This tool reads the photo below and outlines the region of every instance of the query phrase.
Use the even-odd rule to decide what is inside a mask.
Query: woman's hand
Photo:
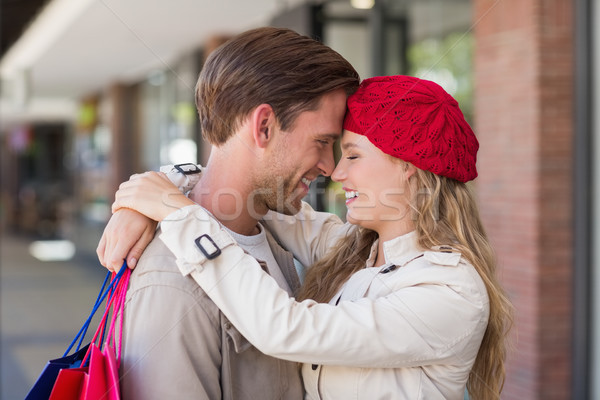
[[[122,208],[129,208],[138,212],[156,221],[162,221],[166,216],[179,209],[195,203],[180,192],[176,186],[172,184],[164,173],[156,172],[144,172],[146,173],[133,175],[130,180],[121,184],[115,196],[115,201],[112,206],[113,213]]]
[[[127,260],[128,267],[133,269],[145,249],[153,238],[156,230],[157,222],[136,211],[123,208],[114,213],[104,230],[103,234],[96,250],[100,263],[108,269],[115,272],[119,270],[122,265],[123,260]]]

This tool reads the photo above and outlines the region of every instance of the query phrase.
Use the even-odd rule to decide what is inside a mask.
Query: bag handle
[[[71,350],[78,338],[79,338],[79,343],[78,343],[75,351],[79,351],[83,340],[86,334],[94,314],[101,303],[105,287],[111,274],[110,270],[106,276],[104,280],[101,288],[92,310],[89,316],[82,326],[69,346],[63,355],[65,358]]]
[[[123,329],[124,308],[128,286],[129,279],[132,271],[128,269],[125,273],[117,291],[117,297],[113,306],[113,314],[111,323],[107,337],[107,342],[110,346],[111,339],[116,349],[115,355],[117,362],[117,367],[120,363],[121,355],[121,348]],[[118,341],[116,332],[117,326],[117,316],[119,319],[119,326]]]
[[[124,303],[129,281],[131,270],[127,268],[125,262],[124,264],[119,279],[116,283],[116,287],[113,287],[104,312],[99,325],[95,333],[91,343],[96,344],[102,350],[103,339],[105,332],[108,316],[112,309],[112,320],[107,337],[107,343],[109,343],[113,337],[114,327],[117,314],[121,314],[121,326],[123,312],[118,313],[120,309],[124,307]],[[80,365],[85,366],[88,360],[92,346],[91,345]],[[98,341],[99,335],[100,337],[100,341]],[[119,353],[119,360],[120,358],[120,351]]]
[[[78,339],[77,350],[79,350],[82,342],[86,334],[93,317],[100,306],[104,301],[111,291],[112,293],[107,303],[107,306],[112,301],[115,287],[127,269],[125,261],[120,270],[115,274],[109,271],[106,276],[103,283],[98,296],[90,314],[77,334],[65,352],[63,357],[67,356],[77,341]],[[106,283],[111,275],[115,275],[114,276],[107,288]],[[101,324],[106,320],[103,317]]]

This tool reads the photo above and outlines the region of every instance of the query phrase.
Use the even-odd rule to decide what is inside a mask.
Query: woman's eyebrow
[[[356,143],[352,142],[345,142],[347,143],[342,143],[341,146],[342,150],[346,150],[350,148],[357,148],[359,147]]]

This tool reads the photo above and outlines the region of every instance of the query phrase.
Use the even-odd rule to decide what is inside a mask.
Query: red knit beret
[[[436,83],[418,78],[398,75],[369,78],[363,81],[357,91],[348,98],[348,109],[343,125],[344,129],[367,137],[374,145],[387,154],[411,163],[421,169],[463,182],[469,181],[477,177],[476,159],[479,143],[470,126],[465,120],[456,100]]]

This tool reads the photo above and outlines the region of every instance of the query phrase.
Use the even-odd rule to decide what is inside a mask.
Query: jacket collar
[[[387,241],[383,243],[384,259],[386,265],[392,264],[397,265],[401,265],[418,255],[423,253],[423,251],[419,250],[417,244],[417,236],[415,230]],[[376,259],[378,249],[379,239],[373,243],[369,257],[367,261],[367,267],[372,267]]]
[[[456,266],[461,258],[461,253],[448,247],[441,247],[428,250],[420,250],[417,244],[417,235],[415,230],[387,241],[383,243],[384,259],[386,265],[403,265],[417,256],[423,254],[431,262],[442,265],[451,265]],[[367,267],[372,267],[376,259],[379,241],[377,239],[372,246],[370,255],[367,261]]]

